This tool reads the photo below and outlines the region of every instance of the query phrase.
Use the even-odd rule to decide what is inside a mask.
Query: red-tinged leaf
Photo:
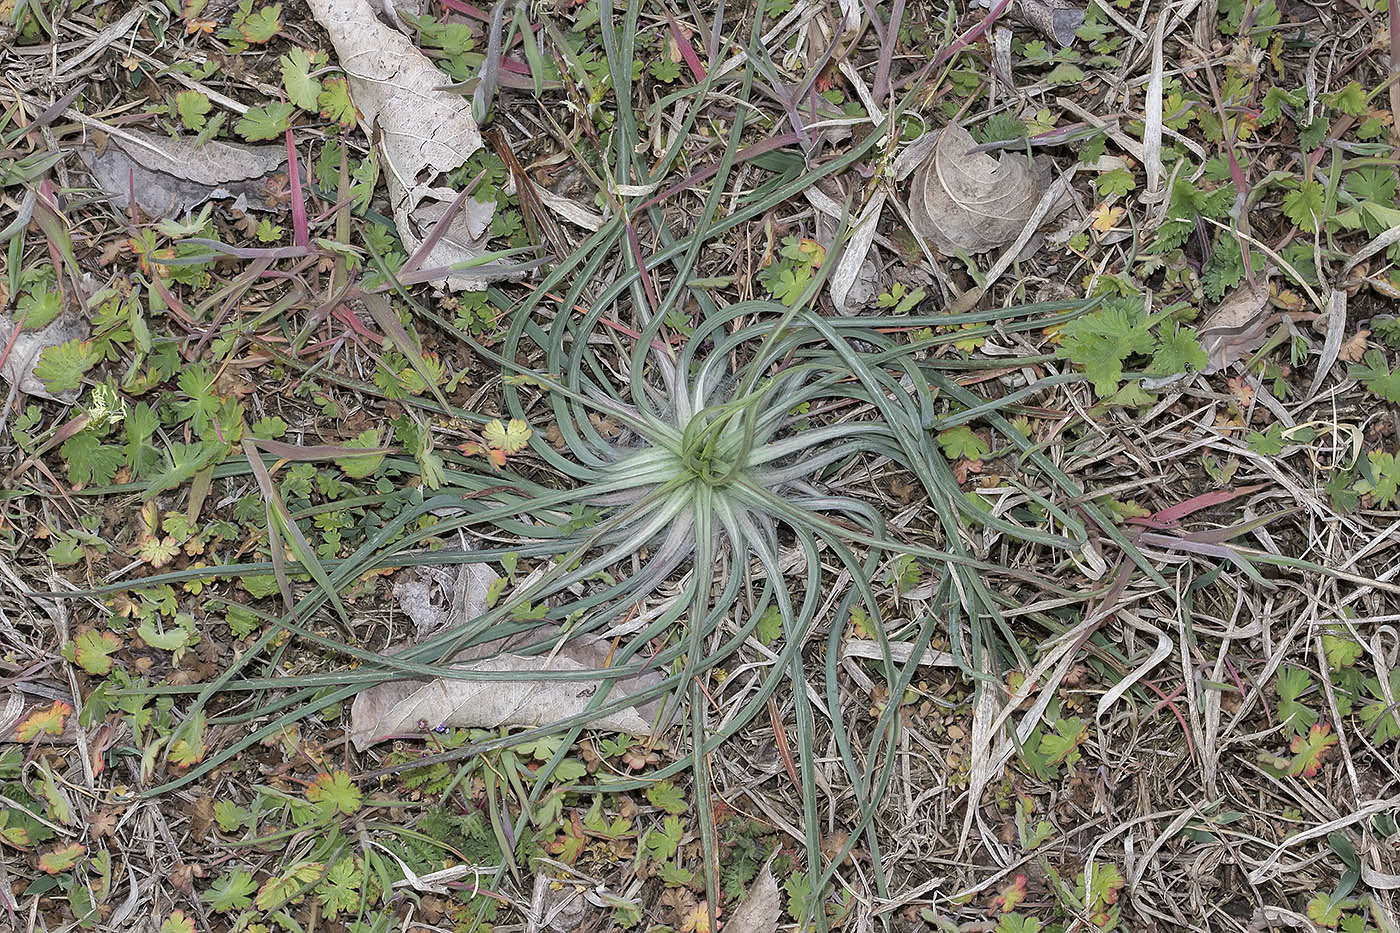
[[[1027,897],[1028,876],[1023,873],[1017,875],[1012,883],[1003,888],[992,902],[992,908],[1007,913],[1014,911]]]
[[[27,827],[19,826],[6,826],[0,829],[0,841],[4,841],[21,850],[26,850],[32,843]]]
[[[170,744],[168,755],[170,762],[180,768],[187,768],[201,761],[206,753],[205,730],[205,715],[202,708],[183,723]]]
[[[1128,518],[1128,522],[1155,528],[1168,528],[1179,524],[1181,520],[1203,509],[1226,503],[1264,488],[1266,484],[1257,484],[1235,489],[1219,490],[1201,494],[1142,518]]]
[[[38,865],[41,870],[49,874],[55,874],[71,869],[85,852],[85,847],[79,843],[73,842],[50,850],[39,857]]]
[[[309,228],[303,189],[300,176],[299,160],[294,142],[292,129],[288,128],[285,132],[285,142],[287,151],[289,171],[289,186],[291,197],[290,206],[293,224],[295,245],[305,247],[310,245]]]
[[[675,17],[668,8],[664,8],[672,36],[694,78],[697,83],[703,81],[707,75],[706,69],[700,61],[691,44],[690,37],[681,28]]]
[[[1289,747],[1294,753],[1294,757],[1288,773],[1293,776],[1314,777],[1320,769],[1324,758],[1330,748],[1338,744],[1337,736],[1332,734],[1330,725],[1322,723],[1313,724],[1307,735],[1295,736]]]
[[[560,834],[549,846],[549,851],[557,856],[567,865],[573,865],[585,848],[588,840],[578,814],[576,810],[571,813],[571,819],[563,823]]]
[[[195,933],[195,926],[192,918],[185,914],[183,910],[178,910],[173,911],[160,928],[160,933]]]
[[[122,648],[121,640],[114,634],[106,631],[87,630],[78,634],[73,643],[73,661],[90,675],[98,676],[108,674],[113,666],[111,655]]]
[[[320,113],[324,118],[338,122],[345,130],[353,127],[359,120],[359,113],[350,96],[347,81],[343,78],[329,78],[323,82],[322,89],[317,98]]]
[[[331,445],[295,445],[268,439],[259,438],[251,441],[259,448],[283,460],[305,462],[342,459],[348,457],[364,457],[392,453],[396,449],[392,447],[362,447]]]
[[[67,719],[72,713],[71,705],[61,700],[55,700],[51,706],[34,711],[17,727],[16,736],[20,742],[29,742],[41,735],[57,736],[62,734]]]

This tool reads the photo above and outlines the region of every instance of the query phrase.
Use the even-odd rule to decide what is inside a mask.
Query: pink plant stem
[[[1000,15],[1010,6],[1011,0],[1000,0],[978,24],[940,51],[934,58],[931,64],[934,69],[939,68],[950,59],[983,36]]]
[[[293,137],[293,130],[289,127],[285,132],[285,141],[287,152],[289,172],[289,184],[291,200],[291,210],[294,232],[294,243],[298,246],[306,247],[310,246],[309,231],[304,191],[301,180],[299,161]]]

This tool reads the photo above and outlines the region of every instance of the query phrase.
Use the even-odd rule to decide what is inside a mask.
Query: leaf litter
[[[490,252],[484,245],[495,204],[466,197],[463,208],[447,216],[459,193],[439,183],[440,176],[459,167],[483,145],[469,98],[441,88],[444,76],[405,35],[381,23],[373,6],[363,0],[309,0],[308,7],[329,35],[347,79],[362,126],[374,141],[383,164],[395,226],[412,255],[444,221],[447,226],[420,264],[423,268],[448,270],[433,281],[461,290],[480,290],[490,282],[523,275],[498,262],[481,263]],[[455,268],[463,263],[474,263],[470,268]]]
[[[539,674],[603,674],[610,655],[608,643],[598,638],[575,639],[544,655],[523,655],[510,652],[509,645],[526,643],[524,636],[509,641],[488,643],[460,653],[449,664],[461,673],[484,675],[479,679],[408,679],[386,682],[358,693],[350,708],[350,738],[361,751],[385,739],[422,734],[423,728],[462,727],[497,728],[503,726],[531,728],[575,716],[608,684],[601,679],[542,680]],[[662,703],[653,699],[584,720],[590,727],[645,737],[661,722]],[[618,679],[604,698],[610,704],[655,687],[662,679],[655,671]],[[487,678],[491,674],[515,675]]]
[[[1019,236],[1035,214],[1040,198],[1052,182],[1053,160],[1039,155],[1028,162],[1024,155],[1005,153],[998,157],[977,150],[977,144],[969,132],[955,122],[910,144],[910,153],[927,154],[915,170],[909,191],[909,205],[914,231],[931,242],[936,250],[950,257],[962,251],[971,254],[982,253],[1007,244]],[[1066,196],[1053,203],[1045,220],[1050,220],[1068,208],[1071,202]],[[1028,243],[1023,255],[1039,246]]]
[[[236,210],[274,210],[269,185],[273,175],[286,164],[286,148],[279,146],[251,146],[212,140],[200,143],[184,138],[161,137],[135,129],[124,129],[107,136],[104,141],[79,147],[78,154],[99,186],[120,212],[133,203],[149,218],[180,216],[211,199],[233,197]]]
[[[128,904],[158,903],[167,880],[130,841],[163,838],[189,865],[236,865],[220,877],[169,876],[192,904],[166,913],[170,930],[266,922],[349,924],[371,854],[420,895],[425,924],[489,923],[461,910],[511,909],[523,893],[481,868],[529,851],[537,888],[572,884],[617,927],[766,930],[819,912],[830,925],[992,929],[1190,927],[1204,903],[1221,923],[1388,930],[1396,874],[1389,759],[1396,739],[1390,515],[1400,498],[1394,424],[1396,327],[1382,302],[1395,285],[1395,191],[1363,161],[1390,158],[1383,20],[1299,3],[1150,5],[1014,0],[956,7],[932,30],[912,5],[798,4],[760,24],[755,44],[703,8],[655,22],[603,4],[443,9],[385,32],[367,6],[318,2],[359,113],[325,126],[302,86],[290,147],[340,142],[386,179],[388,200],[360,191],[350,212],[290,178],[296,247],[275,246],[279,231],[215,213],[200,238],[225,250],[217,262],[164,266],[182,225],[136,223],[229,196],[248,208],[285,164],[286,149],[162,134],[164,84],[200,85],[226,110],[282,91],[245,68],[293,15],[274,4],[187,13],[158,39],[139,13],[98,34],[81,14],[56,16],[81,41],[53,49],[59,81],[80,64],[131,76],[153,103],[80,154],[106,200],[95,210],[68,186],[30,226],[39,177],[24,148],[73,131],[48,120],[20,135],[0,121],[0,197],[18,206],[4,312],[40,305],[77,256],[120,281],[116,300],[70,313],[59,330],[15,334],[3,374],[27,398],[1,416],[11,470],[0,568],[25,578],[0,596],[9,731],[24,759],[0,757],[0,847],[25,853],[7,908],[71,925],[90,892],[116,918],[102,860],[110,845],[132,876]],[[940,531],[898,470],[832,464],[801,491],[878,502],[903,542],[960,540],[1042,579],[996,577],[1004,638],[990,653],[972,624],[921,637],[951,565],[871,568],[887,619],[844,613],[823,586],[822,636],[788,656],[783,618],[757,620],[734,665],[686,672],[716,648],[698,644],[608,695],[623,710],[569,747],[504,732],[578,714],[598,694],[617,651],[661,611],[646,599],[607,633],[536,654],[496,641],[446,661],[480,681],[420,676],[363,689],[349,705],[347,769],[375,769],[399,819],[445,845],[425,856],[364,809],[338,858],[358,795],[292,844],[246,858],[195,850],[206,837],[250,852],[270,824],[303,826],[339,738],[323,693],[278,726],[278,702],[327,683],[318,651],[351,652],[346,684],[388,676],[376,660],[407,614],[419,640],[451,639],[489,612],[500,577],[484,563],[422,567],[452,542],[424,525],[390,568],[355,561],[362,534],[424,505],[423,522],[465,517],[498,484],[539,479],[507,539],[549,528],[585,541],[598,518],[584,502],[571,515],[533,506],[568,487],[550,453],[597,424],[563,402],[554,363],[583,353],[588,395],[649,344],[662,370],[713,313],[763,295],[792,308],[829,276],[813,315],[869,356],[910,338],[929,359],[833,409],[782,406],[783,431],[839,430],[843,410],[917,397],[930,463],[955,429],[946,498],[960,510]],[[476,294],[487,281],[522,270],[444,271],[488,254],[487,242],[536,245],[516,228],[528,197],[585,230],[607,233],[609,218],[542,186],[594,146],[603,175],[621,139],[632,171],[613,178],[631,239],[592,270]],[[371,314],[392,337],[382,344],[358,320],[361,260],[355,234],[394,248],[364,209],[389,214],[415,270],[463,296],[416,292]],[[688,701],[724,728],[767,697],[766,714],[740,732],[774,767],[747,770],[734,743],[690,757],[693,732],[651,733],[662,711],[639,698],[662,675],[690,674]],[[129,811],[109,789],[177,782],[245,739],[253,754],[213,763],[224,805],[197,825],[153,805]],[[342,587],[359,642],[336,646],[318,609],[283,621],[218,609],[234,589],[209,568],[243,561],[249,607],[276,590],[292,606]],[[804,190],[793,181],[857,150],[929,62],[939,84],[915,109],[925,136],[872,149]],[[468,197],[442,180],[481,151],[474,96],[523,154],[504,184],[493,162]],[[1022,301],[1068,298],[1108,304],[1125,333],[1088,341],[1053,303],[1026,321],[1000,313]],[[548,357],[493,358],[508,327],[569,328],[574,314],[600,323]],[[85,588],[79,635],[32,612],[26,592]],[[380,454],[343,475],[313,465],[340,423]],[[0,54],[32,95],[45,34],[31,19]],[[684,260],[669,237],[694,228],[717,175],[716,217],[734,221]],[[95,348],[70,364],[61,392],[35,376],[36,351],[76,342]],[[277,526],[259,496],[298,529],[296,564],[265,560]],[[212,46],[227,74],[158,71],[181,41],[195,68]],[[760,692],[779,655],[815,689]],[[738,112],[760,111],[729,162],[715,145]],[[1028,526],[1080,537],[1063,553],[1006,534]],[[547,613],[606,586],[625,559],[559,595]],[[465,753],[442,776],[412,763],[439,746]],[[610,96],[626,92],[647,113],[636,139]],[[1070,191],[1087,206],[1037,250]],[[473,47],[450,78],[432,62],[454,41]],[[1329,295],[1322,318],[1302,313],[1288,289]],[[890,790],[876,813],[863,805],[885,761]],[[220,457],[252,432],[263,439],[243,465]],[[1241,244],[1284,258],[1271,282]],[[756,93],[736,106],[735,80],[753,59]],[[129,102],[104,82],[81,110]],[[268,650],[266,676],[223,675]],[[782,569],[796,581],[805,563],[783,537]],[[646,178],[673,142],[686,156]],[[607,409],[629,438],[636,409]],[[788,192],[746,215],[755,191]],[[608,59],[633,54],[636,79]],[[630,792],[595,794],[635,776]]]

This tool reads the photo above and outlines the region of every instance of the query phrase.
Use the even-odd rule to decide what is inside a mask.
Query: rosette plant
[[[899,702],[887,702],[874,721],[858,728],[843,717],[836,669],[853,612],[880,647],[877,669],[887,698],[901,697],[931,641],[940,637],[971,678],[988,682],[1025,657],[1001,611],[1030,597],[1059,591],[1055,581],[1013,565],[1015,549],[1071,556],[1088,541],[1085,518],[1113,537],[1114,527],[1087,502],[1071,513],[1056,503],[1083,495],[1005,415],[1070,376],[1054,376],[983,398],[959,382],[960,373],[1007,364],[937,353],[952,343],[1055,326],[1085,312],[1089,302],[1034,304],[985,311],[849,318],[821,314],[818,299],[841,249],[839,236],[821,270],[792,303],[718,300],[713,280],[698,278],[702,252],[740,227],[862,159],[888,165],[888,134],[899,108],[862,141],[817,167],[769,152],[772,180],[717,211],[741,152],[747,109],[740,107],[717,165],[652,198],[614,196],[611,217],[528,291],[490,290],[509,330],[488,348],[400,288],[393,289],[420,324],[433,321],[501,375],[504,387],[497,411],[455,414],[461,422],[522,419],[535,428],[528,449],[499,469],[478,459],[454,458],[348,557],[318,564],[312,587],[185,710],[193,718],[220,691],[263,691],[255,711],[225,714],[223,723],[260,723],[155,793],[196,780],[251,745],[374,684],[402,676],[518,680],[518,673],[449,666],[462,649],[512,639],[515,654],[547,654],[569,640],[606,633],[618,642],[611,665],[603,672],[539,672],[539,679],[619,681],[648,669],[662,674],[648,695],[666,698],[664,726],[679,724],[688,755],[602,788],[626,791],[691,769],[698,814],[710,813],[710,758],[776,699],[794,711],[811,890],[819,893],[853,845],[864,843],[879,891],[886,890],[875,818],[894,770]],[[338,594],[376,568],[502,561],[509,557],[535,570],[479,617],[391,655],[329,637],[307,623],[329,605],[344,614]],[[656,190],[680,152],[677,144],[648,172],[633,162],[639,141],[629,79],[640,4],[633,2],[619,23],[610,1],[602,0],[602,34],[615,83],[616,113],[608,156],[611,178]],[[975,422],[1018,469],[993,499],[967,491],[940,446],[937,433]],[[858,801],[851,838],[833,861],[822,858],[816,753],[818,732],[831,737]],[[598,691],[577,715],[450,753],[465,755],[553,733],[566,739],[532,786],[538,795],[588,721],[649,696]],[[248,676],[243,671],[287,633],[348,660],[342,671],[294,676]],[[710,72],[693,94],[717,87],[747,100],[757,71],[772,67],[758,37],[760,9],[743,72]],[[709,689],[716,671],[751,663],[763,674],[730,708],[713,709]],[[928,592],[914,618],[892,618],[889,579],[918,572]],[[709,176],[708,195],[682,237],[673,234],[663,207]],[[699,819],[711,905],[717,904],[717,843],[709,819]],[[775,612],[781,636],[764,647],[752,636]],[[907,489],[897,510],[887,484],[896,475]],[[645,224],[659,246],[647,256],[637,229]],[[691,108],[676,138],[683,141],[699,108]],[[407,474],[420,467],[400,457],[389,465]],[[443,547],[458,532],[475,544]]]

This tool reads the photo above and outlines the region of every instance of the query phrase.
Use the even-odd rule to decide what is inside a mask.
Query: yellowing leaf
[[[337,771],[319,774],[307,788],[305,797],[312,802],[319,804],[327,811],[338,811],[347,815],[357,812],[361,805],[362,795],[360,790],[345,771]]]
[[[77,861],[86,851],[84,845],[74,842],[53,849],[40,856],[38,862],[39,868],[46,873],[55,874],[65,871],[73,867]]]
[[[159,538],[152,535],[141,538],[137,544],[138,553],[142,559],[148,562],[154,567],[159,568],[170,562],[180,551],[178,542],[171,536]]]
[[[188,767],[200,761],[205,753],[205,716],[201,709],[182,725],[176,737],[171,743],[169,749],[169,760],[179,767]]]
[[[122,644],[119,638],[112,632],[89,630],[78,634],[74,641],[74,662],[90,675],[98,676],[108,674],[113,666],[111,655],[120,649]]]
[[[324,866],[321,862],[306,862],[295,866],[285,875],[268,880],[259,891],[254,904],[258,910],[266,912],[271,911],[293,899],[302,896],[309,887],[322,877]]]
[[[195,933],[195,927],[192,918],[185,914],[183,910],[178,910],[173,911],[161,926],[160,933]]]
[[[701,901],[683,915],[680,926],[682,933],[712,933],[707,901]],[[720,916],[721,910],[716,907],[715,912],[716,917]]]
[[[482,435],[489,445],[507,455],[515,454],[524,448],[532,435],[532,431],[524,420],[512,419],[505,425],[498,419],[490,422],[484,427]]]
[[[1125,208],[1120,206],[1111,207],[1104,203],[1097,206],[1092,214],[1093,220],[1091,226],[1094,231],[1101,234],[1105,234],[1109,232],[1116,226],[1126,212]]]
[[[62,734],[67,718],[72,712],[71,704],[56,699],[50,707],[34,711],[17,727],[16,736],[21,742],[29,742],[41,735],[56,736]]]

